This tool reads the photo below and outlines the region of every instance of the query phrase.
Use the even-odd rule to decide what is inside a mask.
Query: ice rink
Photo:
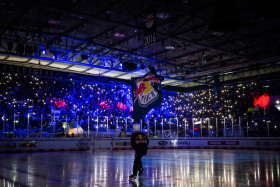
[[[0,153],[0,187],[15,187],[22,186],[41,187],[46,186],[50,187],[77,186],[81,187],[100,186],[120,187],[129,186],[179,186],[186,187],[196,186],[201,187],[222,186],[237,187],[244,186],[280,186],[280,151],[237,150],[228,150],[224,149],[218,150],[195,149],[191,150],[183,149],[150,149],[147,154],[143,159],[144,172],[142,180],[136,179],[135,182],[131,182],[127,179],[132,173],[132,167],[134,156],[134,151],[130,150],[121,150],[117,151],[103,150],[72,152],[51,152],[29,153]]]

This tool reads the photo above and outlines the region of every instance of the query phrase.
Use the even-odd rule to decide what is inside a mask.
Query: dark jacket
[[[140,154],[146,155],[147,153],[147,147],[149,143],[149,140],[145,133],[140,132],[136,132],[132,134],[131,138],[131,142],[132,148],[138,153],[142,153]]]

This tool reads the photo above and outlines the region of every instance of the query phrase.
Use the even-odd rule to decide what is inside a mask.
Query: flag
[[[162,82],[164,78],[152,72],[148,73],[142,77],[132,78],[132,85],[133,105],[133,113],[134,121],[135,123],[140,122],[141,118],[143,118],[152,108],[161,104],[162,100],[161,95],[162,95],[161,86],[161,82]]]
[[[146,16],[144,31],[144,45],[146,46],[150,45],[154,43],[156,43],[157,38],[156,33],[157,28],[156,27],[156,20],[155,11],[151,11],[153,12],[149,12]]]

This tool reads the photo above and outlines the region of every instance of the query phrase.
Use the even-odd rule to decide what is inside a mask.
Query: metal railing
[[[29,113],[27,114],[15,114],[9,118],[5,116],[2,117],[2,129],[0,132],[0,137],[10,137],[14,138],[29,137],[86,137],[107,138],[128,137],[131,135],[133,128],[133,119],[128,117],[91,116],[87,115],[80,116],[74,115],[63,115],[47,114],[49,115]],[[183,138],[206,137],[278,137],[280,130],[277,124],[272,124],[273,116],[239,116],[241,117],[227,118],[159,118],[150,118],[145,121],[141,121],[140,126],[141,131],[148,134],[149,138]]]

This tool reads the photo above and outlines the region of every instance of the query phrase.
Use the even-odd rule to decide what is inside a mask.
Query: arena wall
[[[85,151],[90,149],[91,147],[92,139],[88,139],[84,138],[82,139],[33,139],[13,140],[1,140],[0,143],[0,152],[26,152],[46,151]]]
[[[129,138],[116,139],[112,138],[102,139],[80,138],[75,138],[71,139],[67,138],[63,138],[59,139],[34,139],[12,140],[0,140],[0,152],[21,152],[52,151],[85,151],[92,150],[90,151],[101,150],[118,150],[131,149],[130,140]],[[249,149],[272,150],[280,150],[280,138],[249,138],[245,139],[229,138],[199,138],[194,139],[150,139],[149,149]]]
[[[200,139],[150,139],[149,148],[152,149],[171,149],[175,148],[194,149],[196,148],[201,149],[218,149],[222,148],[229,149],[262,149],[266,150],[269,149],[280,149],[280,138],[250,138],[246,139],[222,138],[202,138]],[[127,149],[131,149],[130,139],[94,139],[94,149],[111,149],[116,150]]]

